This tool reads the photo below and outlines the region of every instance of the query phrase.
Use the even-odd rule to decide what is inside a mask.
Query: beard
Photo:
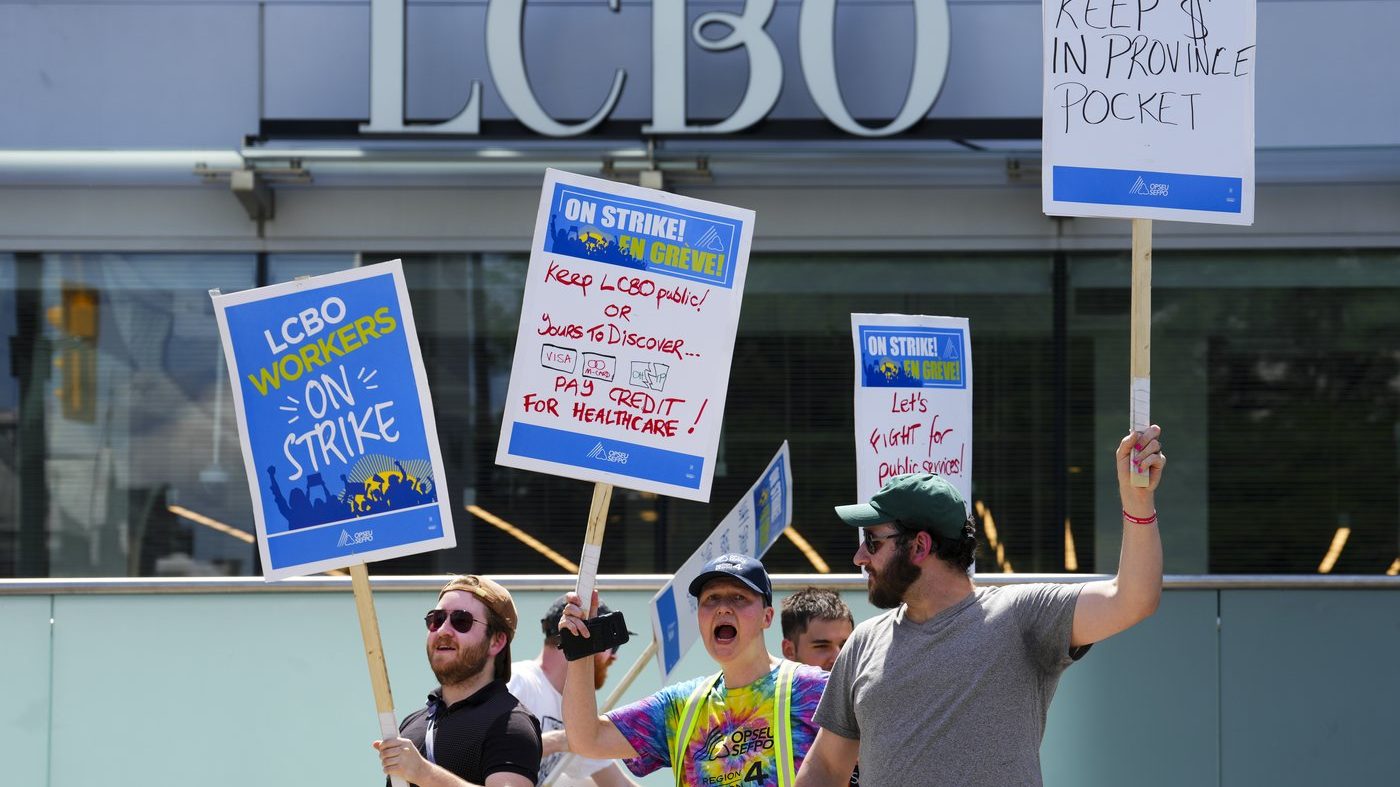
[[[908,544],[895,546],[893,558],[887,566],[877,572],[867,568],[869,576],[868,585],[868,597],[871,604],[882,609],[891,609],[902,603],[905,592],[921,575],[921,569],[912,563],[909,557]]]
[[[595,691],[601,689],[605,683],[608,671],[610,667],[610,662],[601,657],[607,654],[601,654],[595,657],[594,662],[594,675]]]
[[[449,662],[440,666],[432,660],[433,644],[429,642],[428,651],[430,665],[438,681],[445,686],[462,683],[481,673],[490,657],[489,650],[491,642],[489,638],[483,638],[477,645],[459,649],[455,657]]]

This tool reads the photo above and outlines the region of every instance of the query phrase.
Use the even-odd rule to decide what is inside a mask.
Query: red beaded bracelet
[[[1150,516],[1145,518],[1136,517],[1123,510],[1122,514],[1124,519],[1135,524],[1146,525],[1157,523],[1157,514],[1155,510]]]

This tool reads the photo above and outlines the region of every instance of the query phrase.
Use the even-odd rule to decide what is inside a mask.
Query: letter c
[[[305,339],[305,335],[301,333],[294,335],[290,332],[290,327],[298,323],[299,319],[296,315],[285,319],[281,326],[281,334],[285,341],[290,344],[295,344],[299,343]]]

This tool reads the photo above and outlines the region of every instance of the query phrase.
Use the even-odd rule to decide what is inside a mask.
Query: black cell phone
[[[630,636],[621,611],[615,611],[585,621],[591,637],[583,638],[566,629],[561,629],[559,633],[561,649],[569,662],[617,647],[629,641]]]

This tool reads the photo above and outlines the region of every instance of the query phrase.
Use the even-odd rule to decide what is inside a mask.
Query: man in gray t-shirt
[[[854,562],[866,570],[871,603],[890,611],[858,625],[836,662],[814,719],[822,727],[797,776],[797,787],[844,785],[858,758],[864,783],[879,785],[937,784],[958,787],[1042,784],[1039,755],[1048,709],[1062,672],[1092,644],[1130,627],[1155,612],[1161,593],[1162,559],[1153,495],[1165,464],[1156,425],[1124,437],[1117,450],[1119,491],[1123,506],[1124,534],[1118,575],[1112,579],[1080,584],[1031,584],[976,588],[968,573],[976,546],[973,524],[959,492],[943,478],[930,474],[911,474],[892,478],[868,503],[836,508],[843,522],[866,528]],[[1134,465],[1147,473],[1146,487],[1131,483]]]

